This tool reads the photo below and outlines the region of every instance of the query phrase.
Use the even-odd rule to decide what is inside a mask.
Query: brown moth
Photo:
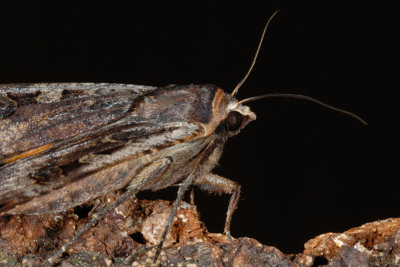
[[[227,193],[232,194],[224,230],[228,236],[231,218],[238,201],[240,186],[235,182],[211,173],[221,154],[224,145],[228,137],[236,134],[249,122],[255,119],[255,114],[221,89],[212,85],[201,85],[173,86],[160,88],[117,84],[80,84],[50,84],[2,85],[0,91],[1,107],[0,137],[2,141],[0,145],[0,192],[1,214],[29,214],[34,215],[64,211],[98,197],[124,188],[135,193],[142,190],[158,190],[183,181],[178,192],[184,192],[191,183],[210,192]]]
[[[11,84],[0,85],[0,215],[17,214],[29,214],[34,215],[61,212],[112,192],[123,189],[125,193],[117,200],[101,211],[48,261],[52,262],[82,234],[106,214],[128,198],[143,190],[158,190],[180,183],[176,200],[161,240],[160,248],[184,193],[192,184],[208,192],[231,194],[225,222],[224,232],[230,239],[230,224],[240,196],[240,184],[212,173],[228,138],[237,134],[250,122],[256,119],[256,115],[242,103],[260,98],[256,97],[238,101],[234,96],[250,72],[260,47],[261,41],[249,72],[231,94],[214,85],[185,85],[158,87],[123,84],[91,83]],[[296,95],[272,94],[261,97],[284,96],[307,99],[351,115],[359,119],[356,115],[334,108],[309,97]],[[270,21],[276,13],[267,22],[262,38]]]

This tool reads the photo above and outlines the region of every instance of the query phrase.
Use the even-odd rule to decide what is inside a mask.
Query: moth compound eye
[[[227,118],[226,120],[226,124],[227,130],[231,132],[234,131],[238,130],[242,124],[243,120],[243,115],[240,113],[236,111],[233,111],[229,113]]]

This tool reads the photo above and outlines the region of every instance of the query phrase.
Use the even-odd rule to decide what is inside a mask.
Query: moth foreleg
[[[205,166],[207,161],[212,157],[215,152],[215,149],[218,144],[214,141],[211,141],[204,150],[199,157],[195,167],[188,177],[184,179],[180,185],[178,190],[176,199],[173,205],[172,210],[169,217],[168,217],[166,225],[159,244],[154,258],[154,263],[158,258],[160,254],[162,246],[170,227],[177,210],[184,194],[187,190],[193,183],[194,180],[204,175],[206,170]]]
[[[215,174],[210,173],[206,175],[199,177],[194,181],[194,185],[198,186],[203,190],[212,193],[220,194],[223,193],[227,194],[231,194],[231,196],[226,216],[225,224],[224,228],[224,232],[229,239],[231,239],[230,228],[232,218],[233,214],[237,207],[239,199],[241,186],[237,183],[229,179],[220,176]]]
[[[128,188],[122,196],[99,212],[93,215],[92,219],[83,227],[65,244],[54,254],[47,260],[49,263],[53,263],[64,252],[82,235],[96,223],[111,211],[117,207],[122,203],[128,199],[134,196],[147,184],[153,180],[161,176],[168,167],[172,161],[172,159],[168,157],[156,161],[146,166],[142,169],[140,173],[135,176]]]
[[[194,189],[192,186],[190,193],[190,204],[193,205],[194,205]]]

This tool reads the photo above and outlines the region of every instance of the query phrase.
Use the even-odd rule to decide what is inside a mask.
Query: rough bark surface
[[[368,223],[341,233],[326,233],[309,240],[305,245],[305,250],[301,253],[293,255],[286,255],[274,247],[263,245],[254,239],[245,237],[235,239],[230,243],[223,234],[209,233],[200,219],[195,206],[185,203],[180,206],[157,263],[153,261],[156,248],[172,206],[170,202],[161,200],[152,201],[142,200],[130,200],[117,208],[82,236],[63,256],[55,265],[64,266],[161,266],[207,266],[400,266],[400,218],[394,218]],[[19,215],[0,217],[0,266],[41,266],[53,251],[61,246],[74,235],[77,230],[85,224],[93,213],[114,200],[112,195],[94,203],[89,206],[54,215],[28,216]]]

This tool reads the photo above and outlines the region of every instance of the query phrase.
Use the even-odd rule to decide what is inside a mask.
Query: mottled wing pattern
[[[130,110],[134,109],[133,102],[139,97],[157,88],[133,85],[80,83],[56,83],[54,84],[30,84],[0,85],[0,136],[2,140],[0,144],[0,163],[5,163],[6,159],[12,160],[12,157],[42,146],[58,142],[105,125],[124,117]]]
[[[142,117],[135,112],[136,106],[144,96],[158,88],[132,85],[110,84],[41,84],[37,85],[15,86],[11,85],[0,87],[0,136],[2,140],[0,147],[0,204],[3,211],[15,205],[44,194],[54,189],[62,187],[74,181],[103,169],[111,167],[123,161],[139,157],[158,149],[163,148],[194,137],[199,129],[198,125],[185,122],[168,122],[162,123]]]

